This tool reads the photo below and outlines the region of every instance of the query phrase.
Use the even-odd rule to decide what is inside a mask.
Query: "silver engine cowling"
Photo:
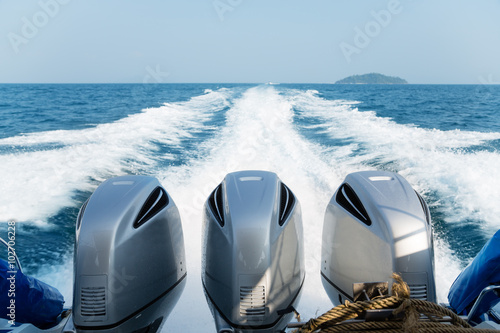
[[[82,207],[77,219],[74,261],[74,282],[73,321],[77,332],[157,332],[178,300],[185,285],[186,269],[183,235],[179,212],[173,200],[155,178],[143,176],[124,176],[107,180],[99,186]]]
[[[324,287],[331,301],[337,306],[346,300],[357,301],[388,293],[391,285],[391,276],[393,272],[400,274],[411,290],[411,297],[436,302],[432,232],[428,207],[424,200],[402,176],[394,173],[378,171],[367,171],[349,174],[329,202],[325,215],[322,238],[322,251],[321,274]]]
[[[203,225],[202,280],[207,301],[214,317],[218,332],[275,332],[284,329],[293,316],[293,307],[297,303],[305,276],[303,253],[302,223],[300,205],[291,191],[274,173],[262,171],[242,171],[228,174],[220,185],[216,187],[205,203]]]

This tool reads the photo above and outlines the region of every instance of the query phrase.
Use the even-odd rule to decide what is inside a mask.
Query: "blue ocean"
[[[438,299],[445,302],[448,289],[456,277],[500,226],[500,85],[347,85],[311,84],[0,84],[0,237],[7,238],[7,221],[16,221],[16,250],[25,272],[57,287],[64,294],[68,307],[72,300],[72,268],[75,222],[80,207],[102,181],[118,175],[141,174],[157,177],[175,201],[182,218],[186,248],[188,280],[183,294],[163,330],[187,332],[212,331],[215,327],[201,287],[201,229],[203,204],[210,193],[230,171],[260,169],[276,172],[295,194],[302,206],[307,274],[298,310],[305,320],[332,308],[320,282],[321,234],[325,209],[332,195],[348,173],[364,170],[386,170],[400,173],[422,195],[430,206],[434,236]]]

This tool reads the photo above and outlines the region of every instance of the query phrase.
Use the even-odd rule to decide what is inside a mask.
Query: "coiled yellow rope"
[[[423,332],[484,332],[499,333],[496,330],[474,329],[464,320],[450,310],[437,304],[425,301],[410,298],[410,290],[408,286],[399,275],[393,274],[393,278],[396,282],[393,284],[392,289],[393,296],[386,296],[371,300],[345,304],[337,306],[319,317],[311,319],[298,330],[297,333],[304,333],[319,332],[323,333],[340,332],[373,332],[377,331],[386,333],[393,332],[406,332],[410,333]],[[355,319],[365,311],[372,309],[394,309],[393,314],[395,315],[404,312],[404,319],[400,320],[382,321],[343,322],[350,319]],[[444,317],[449,317],[448,323],[437,322]],[[427,320],[423,320],[426,316]]]

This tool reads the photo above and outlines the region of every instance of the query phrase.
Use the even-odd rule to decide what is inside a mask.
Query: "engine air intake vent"
[[[168,205],[169,201],[168,197],[164,189],[158,186],[150,195],[144,204],[139,213],[134,223],[134,229],[139,227],[150,219],[165,207]]]
[[[289,188],[283,183],[281,183],[281,195],[280,200],[279,221],[279,225],[282,226],[288,217],[294,205],[295,199],[294,195],[293,194]]]
[[[369,226],[371,225],[371,221],[366,211],[361,202],[355,193],[350,186],[345,182],[339,189],[336,196],[336,202],[345,209],[351,214],[364,223]]]
[[[106,292],[105,287],[89,287],[85,288],[81,288],[81,316],[89,317],[104,316],[106,315]]]
[[[240,315],[248,318],[264,316],[266,313],[266,303],[265,286],[240,286]]]
[[[223,202],[222,197],[222,184],[219,184],[214,190],[211,194],[208,201],[209,202],[209,206],[214,216],[222,228],[225,225],[224,218]]]
[[[414,299],[423,300],[427,300],[427,286],[425,285],[409,285],[410,291],[410,298]]]

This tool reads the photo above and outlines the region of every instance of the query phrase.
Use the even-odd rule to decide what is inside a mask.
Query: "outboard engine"
[[[204,206],[203,233],[202,278],[206,298],[215,320],[217,332],[274,332],[284,330],[288,322],[292,319],[294,307],[298,300],[305,276],[303,253],[303,241],[301,212],[299,203],[289,188],[273,172],[257,171],[243,171],[228,174],[220,185],[211,193]]]
[[[378,171],[367,171],[349,174],[329,202],[325,215],[322,238],[322,258],[321,273],[323,286],[332,302],[336,305],[342,304],[346,299],[350,301],[365,300],[389,292],[391,276],[393,272],[399,273],[410,288],[412,298],[436,302],[436,296],[434,274],[434,262],[432,232],[428,207],[424,200],[402,176],[394,173]]]
[[[77,332],[157,332],[175,305],[182,292],[186,279],[186,263],[182,227],[179,212],[173,200],[155,178],[143,176],[124,176],[107,180],[101,184],[82,207],[77,219],[74,261],[74,279],[73,321]]]

